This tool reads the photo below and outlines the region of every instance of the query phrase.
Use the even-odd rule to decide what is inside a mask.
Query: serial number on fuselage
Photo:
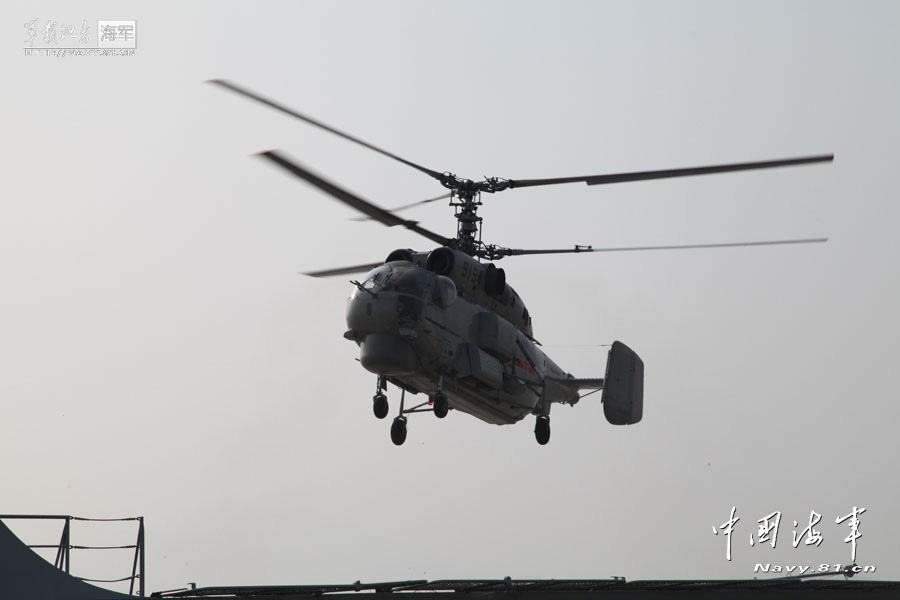
[[[475,268],[475,266],[466,261],[464,261],[461,266],[461,273],[462,279],[466,280],[476,287],[480,287],[483,274],[482,270]]]

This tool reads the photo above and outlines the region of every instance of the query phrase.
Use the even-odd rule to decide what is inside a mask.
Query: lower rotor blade
[[[834,154],[805,157],[742,163],[686,168],[586,176],[541,179],[509,180],[509,188],[551,185],[567,183],[583,182],[589,185],[596,185],[635,181],[700,175],[747,170],[771,168],[799,165],[820,162],[833,162]]]
[[[315,277],[326,277],[342,275],[355,273],[366,272],[384,264],[382,260],[381,262],[372,263],[347,267],[301,273],[304,275]]]
[[[736,242],[726,243],[679,245],[597,248],[589,246],[574,246],[573,248],[536,250],[522,249],[497,249],[504,256],[570,253],[595,252],[643,251],[648,250],[675,250],[755,246],[796,244],[817,243],[827,242],[829,238],[812,238],[808,239],[798,239],[763,241]]]
[[[287,159],[274,151],[268,151],[260,154],[260,155],[325,192],[340,201],[352,207],[366,215],[388,226],[395,226],[399,225],[411,230],[441,245],[448,245],[451,240],[419,226],[416,222],[405,220],[380,207],[373,204],[316,175],[307,169]]]

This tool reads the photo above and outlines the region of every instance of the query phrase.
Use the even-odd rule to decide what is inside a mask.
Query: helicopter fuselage
[[[531,414],[548,414],[550,402],[575,404],[579,398],[577,389],[558,381],[572,378],[545,354],[533,339],[527,310],[515,291],[503,281],[502,286],[487,286],[491,293],[484,293],[487,266],[467,257],[455,256],[458,263],[468,259],[474,263],[454,269],[432,263],[426,268],[426,254],[407,256],[412,260],[391,261],[370,271],[348,300],[347,319],[349,330],[344,336],[359,343],[361,365],[410,393],[445,394],[451,407],[493,424],[512,424]],[[518,327],[508,318],[514,314],[519,317]],[[436,274],[435,267],[449,275]],[[442,247],[446,259],[447,251],[462,254]]]

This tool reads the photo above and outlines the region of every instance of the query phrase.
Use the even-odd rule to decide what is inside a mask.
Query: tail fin
[[[643,377],[644,369],[643,362],[638,355],[623,343],[615,341],[610,349],[602,395],[604,414],[609,423],[615,425],[635,424],[641,420],[643,409]]]

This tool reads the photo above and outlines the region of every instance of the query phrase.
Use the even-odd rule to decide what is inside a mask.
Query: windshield
[[[368,272],[362,280],[362,287],[367,290],[373,292],[380,291],[391,276],[391,269],[389,265],[381,265]]]
[[[414,296],[421,299],[427,299],[430,295],[432,285],[434,278],[431,272],[407,263],[388,263],[375,268],[368,273],[361,283],[364,290],[373,293],[384,291],[390,291]]]

